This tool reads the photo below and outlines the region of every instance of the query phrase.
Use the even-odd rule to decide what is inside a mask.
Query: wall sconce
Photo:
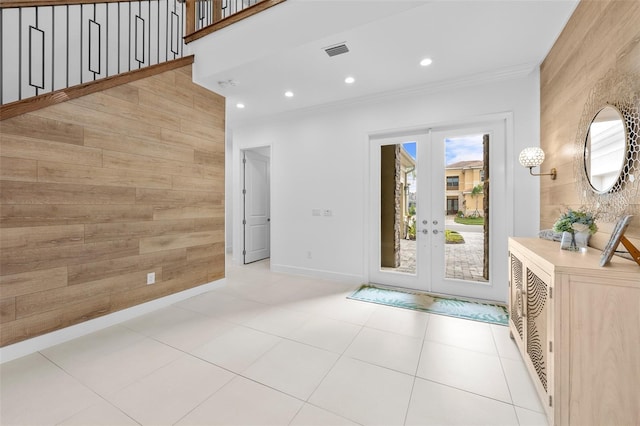
[[[532,172],[532,168],[540,166],[543,162],[545,158],[545,153],[541,148],[537,147],[529,147],[522,150],[519,156],[519,161],[522,166],[528,167],[532,176],[543,176],[550,175],[552,180],[555,180],[557,176],[557,172],[556,168],[552,168],[549,173],[544,173],[536,174]]]

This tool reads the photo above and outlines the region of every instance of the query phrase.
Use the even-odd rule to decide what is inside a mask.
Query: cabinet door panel
[[[547,283],[551,281],[542,274],[527,267],[526,273],[526,326],[526,351],[527,355],[534,367],[541,385],[547,393],[548,392],[547,385],[548,363],[548,310],[549,286]]]
[[[570,403],[571,423],[578,425],[640,425],[640,405],[638,401],[640,377],[640,291],[632,282],[618,279],[616,285],[604,284],[600,280],[587,277],[573,276],[570,281],[570,301],[569,305],[571,329],[570,340]]]
[[[523,341],[524,337],[523,313],[524,309],[523,302],[524,283],[523,272],[523,264],[521,260],[512,253],[510,256],[510,278],[511,278],[509,311],[510,315],[510,321],[517,331],[520,341]]]

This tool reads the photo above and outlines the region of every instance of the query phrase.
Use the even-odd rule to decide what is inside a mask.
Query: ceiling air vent
[[[335,56],[349,52],[349,50],[346,44],[342,43],[341,44],[335,45],[328,47],[324,48],[325,52],[331,57]]]

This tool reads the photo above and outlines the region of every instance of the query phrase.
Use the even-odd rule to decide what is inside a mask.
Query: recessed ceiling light
[[[239,109],[243,109],[245,108],[245,104],[241,103],[237,103],[236,106]]]
[[[351,84],[355,82],[355,78],[351,76],[347,76],[349,77],[346,77],[344,81],[345,81],[346,84]]]
[[[421,66],[426,66],[424,67],[431,65],[433,61],[432,60],[431,58],[425,58],[421,60],[420,63]]]
[[[289,97],[289,98],[294,96],[294,93],[291,91],[287,91],[283,94],[287,97]]]

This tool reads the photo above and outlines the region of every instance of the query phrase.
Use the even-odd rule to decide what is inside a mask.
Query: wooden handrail
[[[186,35],[184,38],[185,43],[189,43],[205,36],[265,10],[278,4],[285,2],[287,0],[264,0],[257,3],[230,16],[199,30],[195,31],[195,16],[196,0],[186,0],[186,22],[185,31]],[[214,0],[214,16],[221,17],[221,0]]]
[[[192,64],[195,56],[191,55],[182,58],[154,65],[90,82],[51,92],[37,96],[17,101],[0,106],[0,121],[31,112],[56,104],[93,93],[101,91],[124,84]]]
[[[15,8],[26,7],[49,6],[77,5],[82,4],[108,3],[127,2],[136,2],[141,0],[0,0],[0,8]],[[160,0],[151,0],[155,2]]]

